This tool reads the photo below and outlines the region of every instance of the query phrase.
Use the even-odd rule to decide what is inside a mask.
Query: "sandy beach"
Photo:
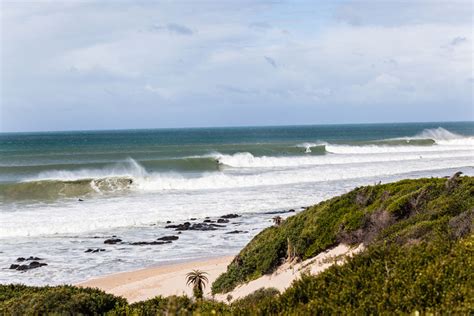
[[[218,276],[226,271],[227,265],[233,260],[232,256],[221,257],[208,259],[148,268],[139,270],[115,274],[93,279],[77,284],[78,286],[99,288],[106,292],[124,297],[131,303],[148,299],[160,295],[166,296],[175,295],[185,295],[192,296],[192,288],[186,285],[186,274],[194,269],[202,270],[208,273],[209,283],[205,290],[205,295],[210,297],[210,285]]]
[[[210,286],[220,274],[224,273],[228,265],[232,260],[233,256],[227,256],[196,261],[168,265],[109,275],[79,283],[78,286],[98,288],[112,294],[124,297],[131,303],[152,298],[156,296],[185,295],[192,296],[192,288],[186,285],[186,274],[192,270],[197,269],[208,273],[209,283],[205,290],[205,297],[212,298]],[[275,288],[282,292],[291,285],[294,280],[300,277],[302,273],[308,272],[314,275],[323,271],[332,265],[343,263],[345,256],[351,256],[363,250],[363,246],[351,247],[341,244],[320,254],[313,258],[300,262],[288,262],[284,264],[275,272],[239,286],[231,292],[214,296],[218,301],[227,301],[228,295],[234,300],[244,297],[263,287],[268,288]]]

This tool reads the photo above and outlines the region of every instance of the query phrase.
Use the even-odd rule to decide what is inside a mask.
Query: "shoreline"
[[[186,285],[186,274],[194,269],[202,270],[208,273],[209,282],[205,289],[205,296],[210,297],[211,285],[218,276],[226,271],[228,265],[233,260],[234,256],[222,256],[168,264],[148,267],[141,269],[111,274],[91,279],[74,284],[76,286],[98,288],[108,293],[126,298],[129,303],[132,303],[152,298],[159,295],[165,296],[178,295],[184,295],[192,296],[192,288]]]
[[[150,299],[160,295],[165,297],[175,295],[182,295],[193,296],[192,288],[186,284],[186,274],[196,269],[206,272],[209,281],[204,290],[204,297],[223,302],[228,302],[245,297],[261,288],[274,288],[281,292],[285,291],[294,281],[300,278],[301,274],[307,272],[316,275],[333,265],[345,262],[345,258],[351,257],[364,250],[364,245],[351,246],[341,244],[322,252],[316,256],[301,262],[285,262],[274,272],[260,277],[254,280],[241,284],[228,293],[212,295],[211,287],[216,278],[226,271],[234,256],[224,256],[163,265],[107,275],[74,284],[77,286],[97,288],[111,294],[124,297],[129,303],[133,303]]]

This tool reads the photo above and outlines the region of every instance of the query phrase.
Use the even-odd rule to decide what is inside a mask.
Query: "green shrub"
[[[157,296],[157,297],[144,301],[135,303],[128,306],[116,308],[114,312],[109,314],[118,315],[149,316],[160,315],[207,315],[218,314],[220,315],[229,313],[229,307],[223,303],[210,300],[199,300],[195,301],[186,296],[173,296],[167,297]]]
[[[395,242],[401,244],[419,242],[431,238],[435,232],[451,230],[455,236],[464,234],[471,229],[466,218],[451,222],[451,229],[449,225],[450,219],[474,208],[474,177],[460,177],[454,186],[446,187],[447,180],[438,178],[407,180],[386,184],[357,188],[346,194],[320,203],[284,221],[280,226],[267,228],[255,237],[236,257],[228,267],[227,272],[218,277],[212,286],[213,293],[226,293],[241,283],[250,281],[275,270],[287,257],[288,240],[293,247],[296,256],[303,260],[314,256],[340,242],[351,244],[362,242],[367,245],[374,243]],[[458,226],[456,233],[452,227]]]
[[[49,314],[72,315],[246,315],[267,315],[380,314],[385,315],[418,313],[474,315],[474,177],[462,177],[449,182],[444,179],[405,180],[389,184],[358,188],[346,194],[321,203],[286,220],[279,226],[265,229],[252,240],[230,264],[226,273],[220,276],[213,285],[213,292],[229,291],[238,284],[271,272],[286,259],[289,241],[295,255],[302,259],[309,258],[339,242],[356,243],[364,242],[367,249],[351,258],[343,265],[334,265],[316,276],[304,275],[281,294],[275,289],[261,289],[229,305],[211,300],[193,300],[185,296],[158,297],[129,305],[124,299],[94,289],[69,286],[47,287],[30,287],[22,285],[0,285],[0,315],[36,315]]]
[[[402,246],[395,244],[384,246],[372,246],[365,252],[355,257],[342,266],[334,266],[317,276],[304,276],[301,280],[297,281],[280,297],[278,313],[316,314],[407,314],[416,311],[427,313],[456,313],[469,314],[474,311],[474,236],[455,242],[438,239],[431,243],[424,242],[416,245]]]
[[[126,305],[126,299],[109,294],[97,289],[85,288],[80,288],[72,286],[40,287],[30,287],[22,285],[0,285],[0,315],[35,315],[50,314],[73,315],[81,314],[84,315],[100,315],[112,310],[117,307]]]

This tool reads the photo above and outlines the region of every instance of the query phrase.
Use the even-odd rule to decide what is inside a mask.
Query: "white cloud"
[[[29,6],[19,3],[2,3],[2,92],[1,106],[5,113],[16,113],[12,107],[20,107],[41,113],[41,109],[59,110],[82,102],[82,111],[91,117],[107,116],[112,109],[103,103],[111,103],[123,110],[122,123],[135,126],[141,120],[131,121],[128,112],[143,113],[142,119],[161,119],[174,125],[200,125],[199,117],[189,117],[185,123],[180,115],[166,117],[163,113],[171,113],[169,109],[198,108],[203,112],[227,113],[230,107],[244,122],[250,111],[266,112],[268,108],[285,110],[297,106],[303,106],[307,117],[329,107],[336,113],[339,106],[354,107],[374,120],[385,120],[379,109],[403,105],[423,109],[434,108],[432,119],[459,113],[462,120],[472,105],[472,46],[472,25],[465,12],[469,12],[469,6],[423,2],[403,2],[403,6],[370,2],[346,3],[327,12],[310,3],[295,5],[251,1],[241,4],[232,2],[218,3],[130,2],[106,3],[93,1],[64,3],[52,1]],[[29,128],[19,114],[6,114],[7,129]],[[448,102],[459,111],[443,111],[443,104]],[[441,8],[449,13],[451,17],[438,17]],[[43,126],[51,126],[45,117]],[[422,14],[415,14],[422,7]]]

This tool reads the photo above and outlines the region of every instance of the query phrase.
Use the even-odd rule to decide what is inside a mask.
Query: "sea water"
[[[30,133],[0,133],[0,283],[49,284],[73,283],[95,276],[169,262],[214,256],[235,254],[260,230],[272,224],[273,212],[295,209],[297,213],[304,207],[348,191],[357,186],[408,178],[448,176],[459,170],[471,176],[474,172],[474,122],[456,123],[427,123],[218,128],[132,130]],[[208,216],[212,221],[229,212],[242,215],[214,231],[185,231],[171,244],[137,246],[129,243],[140,241],[149,242],[166,235],[177,235],[174,230],[165,228],[167,220],[177,224],[195,218],[198,223]],[[8,269],[17,257],[40,256],[47,266],[24,272]],[[121,244],[105,245],[104,240],[113,236],[122,239]],[[84,251],[102,247],[105,251],[94,253]]]

